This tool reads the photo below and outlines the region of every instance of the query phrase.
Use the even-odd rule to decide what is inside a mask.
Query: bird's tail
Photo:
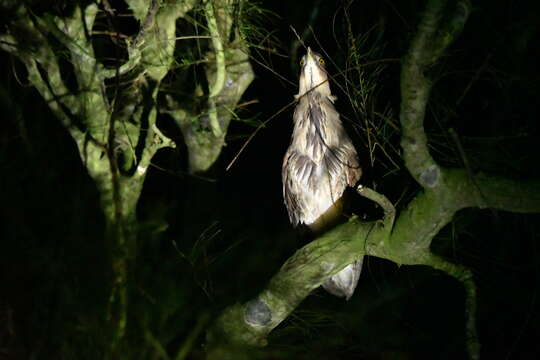
[[[353,294],[357,285],[360,275],[362,267],[363,260],[363,256],[357,260],[353,263],[348,265],[338,273],[327,279],[322,285],[325,290],[334,295],[340,297],[345,297],[347,301]]]
[[[362,267],[363,260],[363,256],[353,263],[348,265],[338,273],[327,279],[322,285],[325,290],[334,295],[340,297],[345,297],[347,301],[353,295],[359,279]],[[341,197],[323,214],[312,224],[307,225],[313,234],[320,234],[335,226],[339,222],[341,214],[343,213],[344,201],[344,197]]]

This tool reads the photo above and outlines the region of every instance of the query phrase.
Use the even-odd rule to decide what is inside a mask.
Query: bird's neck
[[[318,78],[316,79],[311,79],[307,77],[302,77],[299,82],[299,94],[295,97],[298,98],[310,93],[318,93],[323,96],[333,99],[331,92],[329,83],[327,79]]]

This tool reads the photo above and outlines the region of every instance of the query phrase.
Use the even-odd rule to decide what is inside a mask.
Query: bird
[[[315,236],[327,229],[342,213],[343,195],[347,187],[353,187],[359,180],[362,174],[355,148],[344,128],[334,104],[336,97],[332,95],[324,58],[309,47],[300,62],[299,93],[294,97],[297,101],[293,117],[294,127],[290,144],[284,157],[282,169],[283,195],[290,221],[293,226],[306,225]],[[349,300],[355,290],[362,267],[363,256],[335,275],[324,281],[322,285],[325,290],[334,295]]]

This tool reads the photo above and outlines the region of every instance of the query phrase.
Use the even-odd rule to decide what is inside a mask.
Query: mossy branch
[[[330,231],[298,251],[284,264],[280,270],[270,281],[266,288],[254,299],[244,304],[236,304],[225,310],[217,320],[207,334],[207,345],[209,349],[209,359],[213,359],[212,353],[217,354],[222,352],[224,347],[253,346],[261,346],[266,344],[266,336],[294,310],[311,291],[321,285],[326,278],[336,273],[365,253],[364,246],[367,236],[376,237],[381,236],[382,231],[369,231],[378,225],[371,223],[363,223],[353,217],[350,221]]]
[[[205,56],[212,61],[205,65],[205,71],[208,84],[208,96],[205,107],[201,110],[200,106],[186,107],[184,102],[178,101],[172,94],[167,96],[168,112],[175,120],[181,130],[188,149],[189,161],[189,172],[194,173],[201,173],[207,171],[218,158],[225,143],[225,136],[233,114],[239,100],[254,78],[254,74],[249,61],[249,54],[248,45],[239,32],[238,27],[233,27],[232,23],[244,21],[234,17],[239,15],[233,11],[232,0],[205,0],[203,9],[210,38],[210,52]],[[202,96],[202,86],[198,88]]]
[[[406,167],[414,178],[425,188],[432,188],[438,185],[431,180],[440,173],[440,169],[429,153],[426,134],[423,127],[426,108],[432,84],[426,73],[439,59],[447,48],[457,37],[464,26],[469,14],[470,5],[468,1],[459,1],[454,4],[449,19],[445,18],[446,1],[438,0],[429,0],[415,35],[412,40],[410,47],[402,62],[401,81],[401,99],[400,118],[402,129],[402,135],[401,144]]]
[[[146,16],[142,22],[140,30],[132,41],[127,43],[128,61],[123,64],[117,69],[103,69],[103,77],[110,78],[126,74],[140,64],[142,56],[140,48],[144,43],[144,39],[147,33],[155,24],[155,18],[160,6],[160,2],[157,0],[152,0],[146,12]],[[141,4],[127,1],[134,10],[135,15],[138,13],[137,9],[140,9]]]
[[[173,142],[162,134],[156,125],[156,100],[160,81],[170,69],[173,59],[175,24],[178,15],[189,9],[188,1],[167,7],[158,13],[158,1],[153,1],[140,33],[141,37],[167,38],[167,42],[152,42],[142,50],[146,61],[139,77],[133,83],[134,97],[124,97],[125,103],[117,100],[122,89],[117,80],[113,102],[109,103],[104,80],[110,74],[95,56],[91,42],[91,31],[98,8],[96,4],[75,6],[70,16],[64,18],[46,13],[37,17],[22,4],[16,19],[10,25],[8,34],[3,37],[2,48],[18,56],[28,69],[29,80],[38,90],[76,142],[83,163],[99,191],[101,208],[105,218],[107,242],[109,246],[112,282],[107,317],[109,322],[111,353],[115,352],[122,341],[127,327],[129,263],[130,252],[135,245],[136,231],[136,205],[142,190],[147,167],[157,150],[166,146],[174,146]],[[122,172],[119,163],[119,151],[133,152],[123,158],[136,159],[133,149],[137,141],[141,152],[141,160],[133,173],[128,171]],[[72,72],[76,80],[76,88],[67,87],[59,65],[64,58],[73,65]],[[165,63],[155,62],[162,59],[155,54],[165,54]],[[114,75],[118,79],[122,69],[114,69]],[[149,27],[157,22],[160,27],[155,31]],[[125,149],[126,137],[131,148]],[[146,81],[146,73],[153,81]],[[142,42],[136,41],[136,50]],[[136,64],[140,60],[129,58]],[[160,21],[153,21],[160,16]]]
[[[466,346],[470,359],[474,360],[478,360],[480,356],[480,344],[477,332],[476,321],[477,299],[477,287],[471,270],[464,266],[452,263],[435,255],[426,256],[425,264],[443,272],[452,277],[461,283],[464,289],[465,303],[465,313],[466,317],[465,330],[465,339]]]
[[[336,273],[360,256],[369,255],[390,260],[398,264],[431,266],[461,281],[465,289],[467,318],[467,342],[471,358],[477,358],[479,347],[475,324],[476,304],[476,287],[470,270],[463,266],[451,263],[431,253],[429,246],[434,236],[452,220],[454,214],[463,208],[480,206],[475,195],[477,187],[468,181],[466,171],[442,169],[448,181],[441,191],[427,191],[418,195],[399,216],[391,233],[381,222],[362,222],[356,217],[328,232],[296,252],[270,281],[267,287],[254,299],[243,304],[236,304],[225,310],[208,333],[209,355],[217,348],[221,354],[224,346],[260,346],[266,344],[266,336],[298,306],[302,300],[306,297],[328,277]],[[483,176],[478,179],[481,186],[486,185],[484,195],[492,207],[504,210],[524,212],[540,212],[540,181],[526,183],[500,178]],[[383,196],[374,192],[368,198],[379,199],[378,203],[385,204]],[[392,207],[386,206],[387,219],[391,217]]]
[[[204,6],[205,15],[207,22],[208,29],[211,39],[212,46],[215,57],[215,74],[214,79],[209,79],[208,112],[209,122],[212,132],[215,137],[220,137],[222,134],[222,130],[218,118],[218,113],[216,105],[216,99],[221,93],[225,83],[226,73],[224,47],[220,32],[218,27],[216,13],[214,9],[214,2],[210,0],[206,0]]]
[[[226,72],[225,63],[225,56],[222,38],[218,27],[216,14],[214,10],[214,2],[210,0],[206,0],[204,5],[205,15],[215,57],[216,70],[215,77],[210,83],[209,96],[211,98],[218,96],[221,92],[225,83]]]
[[[77,67],[76,75],[81,87],[86,85],[90,81],[97,81],[101,80],[99,76],[95,76],[98,71],[97,62],[94,55],[92,46],[85,30],[90,29],[97,13],[97,7],[94,3],[84,8],[84,12],[78,7],[76,7],[72,16],[68,18],[62,17],[62,18],[46,14],[42,17],[37,17],[36,20],[40,27],[45,31],[49,32],[61,43],[67,48],[70,53],[70,61]],[[88,74],[89,70],[92,73]]]
[[[75,120],[80,114],[82,110],[80,99],[70,91],[63,81],[57,57],[41,29],[38,29],[30,19],[30,16],[25,7],[21,7],[17,21],[11,32],[2,36],[0,40],[0,45],[2,49],[16,55],[24,64],[28,72],[28,80],[39,92],[55,115],[77,143],[80,149],[84,141],[85,128]],[[89,141],[87,145],[94,146],[95,142]]]
[[[156,15],[160,7],[160,0],[151,0],[146,16],[137,35],[133,41],[132,47],[138,48],[143,41],[146,34],[150,29],[154,26],[155,22]]]
[[[380,194],[373,190],[362,185],[358,185],[357,188],[357,193],[362,196],[368,199],[377,203],[383,209],[384,213],[383,224],[387,231],[391,231],[392,230],[395,218],[395,209],[393,205],[384,195]]]
[[[329,277],[339,272],[346,266],[365,254],[368,241],[377,244],[385,242],[390,233],[388,227],[382,226],[380,222],[362,222],[356,217],[352,217],[348,222],[329,231],[301,249],[288,259],[277,274],[271,279],[267,287],[254,299],[244,304],[237,304],[225,310],[208,333],[207,338],[210,354],[223,354],[223,347],[232,346],[260,346],[266,344],[266,336],[294,310],[314,289],[318,287]],[[385,210],[388,215],[387,220],[392,218],[393,208],[383,195],[378,194],[372,190],[364,188],[361,195],[385,205]],[[391,227],[391,220],[387,225]],[[211,360],[215,355],[210,355]]]

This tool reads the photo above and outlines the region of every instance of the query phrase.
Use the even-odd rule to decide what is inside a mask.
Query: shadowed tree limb
[[[426,73],[439,59],[447,48],[460,33],[468,17],[470,5],[467,1],[460,1],[454,4],[450,17],[446,22],[442,21],[445,14],[446,1],[430,0],[427,4],[426,9],[407,53],[402,60],[401,83],[401,98],[400,119],[402,130],[401,145],[403,149],[403,157],[406,167],[414,178],[425,188],[431,188],[436,186],[435,178],[440,174],[440,169],[429,153],[426,134],[423,126],[426,108],[428,102],[432,84]]]
[[[461,209],[478,206],[474,194],[478,189],[467,180],[467,172],[462,170],[445,170],[449,185],[438,194],[434,192],[425,192],[418,195],[399,216],[391,233],[379,222],[362,222],[355,216],[346,223],[338,226],[296,252],[270,281],[266,288],[254,299],[246,303],[234,305],[223,312],[208,333],[208,349],[219,348],[224,338],[229,344],[258,346],[266,344],[266,336],[298,306],[302,300],[306,297],[328,277],[338,272],[361,255],[371,255],[405,265],[427,265],[442,271],[462,282],[465,289],[467,317],[467,339],[471,356],[475,358],[479,348],[475,328],[476,289],[470,270],[463,266],[451,263],[431,253],[429,246],[433,237],[452,220],[453,215]],[[488,176],[478,179],[482,187],[488,181],[490,185],[485,192],[485,197],[491,200],[491,206],[498,209],[527,213],[540,212],[540,181],[527,183]],[[515,199],[522,199],[517,207]],[[508,197],[509,192],[514,198]]]

